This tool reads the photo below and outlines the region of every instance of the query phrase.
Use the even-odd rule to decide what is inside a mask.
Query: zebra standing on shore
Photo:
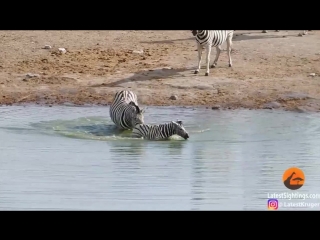
[[[185,139],[185,140],[189,138],[189,134],[188,133],[185,129],[182,124],[182,121],[171,121],[170,123],[166,123],[157,125],[139,124],[134,127],[132,133],[132,137],[135,138],[142,138],[150,140],[166,140],[170,137],[176,134]]]
[[[200,70],[201,65],[202,53],[202,47],[204,46],[206,49],[206,71],[205,76],[209,76],[209,68],[211,51],[211,47],[216,47],[216,57],[211,67],[214,68],[217,64],[221,50],[221,46],[226,40],[227,44],[227,52],[229,60],[229,67],[233,66],[232,65],[231,53],[232,39],[234,30],[192,30],[192,33],[195,37],[197,42],[198,54],[198,66],[194,73],[194,74],[198,74]]]
[[[131,130],[137,124],[143,124],[144,122],[144,118],[143,114],[145,110],[139,107],[136,94],[131,91],[123,90],[116,93],[113,101],[110,107],[109,113],[111,119],[115,124],[118,128],[125,130]]]

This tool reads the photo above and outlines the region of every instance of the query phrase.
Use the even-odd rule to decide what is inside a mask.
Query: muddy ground
[[[221,108],[247,108],[251,109],[268,108],[280,108],[299,111],[320,111],[320,31],[312,31],[307,35],[298,37],[299,31],[283,31],[277,32],[271,30],[266,33],[259,31],[236,31],[234,35],[232,55],[233,67],[229,69],[226,51],[222,51],[216,68],[212,69],[209,76],[204,76],[206,70],[202,68],[198,75],[193,74],[197,63],[196,43],[190,31],[0,31],[0,104],[10,104],[32,103],[53,105],[58,104],[110,104],[116,91],[123,89],[136,91],[140,105],[162,105],[203,106],[216,109]],[[65,48],[67,53],[61,54],[57,48]],[[50,45],[52,49],[44,49],[44,45]],[[211,61],[215,56],[215,51],[213,47]],[[205,63],[205,55],[203,54],[203,68]],[[176,100],[172,100],[172,95],[176,96]],[[222,48],[226,48],[225,43]]]

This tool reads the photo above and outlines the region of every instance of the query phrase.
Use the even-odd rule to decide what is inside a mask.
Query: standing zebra
[[[182,121],[172,121],[169,123],[167,123],[156,125],[139,124],[134,127],[132,133],[132,137],[135,138],[144,138],[150,140],[166,140],[173,135],[178,135],[186,140],[186,139],[190,138],[188,133],[182,125]]]
[[[195,37],[197,42],[198,54],[198,66],[194,73],[194,74],[198,74],[200,70],[201,65],[202,53],[202,47],[204,47],[205,45],[206,51],[206,71],[205,76],[209,76],[209,66],[210,62],[211,48],[212,46],[216,47],[216,57],[211,67],[214,68],[217,64],[221,50],[221,46],[226,40],[227,44],[227,52],[229,60],[229,67],[233,66],[232,65],[231,54],[232,39],[234,30],[192,30],[192,33]]]
[[[143,117],[144,110],[138,106],[137,98],[136,94],[131,91],[123,90],[116,93],[113,101],[110,107],[109,113],[112,120],[116,125],[119,128],[125,130],[131,130],[137,124],[143,124],[144,122],[144,115]]]

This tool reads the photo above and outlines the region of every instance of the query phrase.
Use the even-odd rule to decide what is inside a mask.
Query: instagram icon
[[[277,210],[278,208],[278,200],[276,199],[268,199],[268,210]]]

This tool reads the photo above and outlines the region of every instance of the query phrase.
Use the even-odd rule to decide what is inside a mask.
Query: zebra
[[[144,122],[144,117],[143,113],[145,112],[145,109],[141,108],[138,106],[137,97],[135,93],[131,91],[123,90],[116,93],[113,101],[110,107],[109,113],[111,119],[117,127],[123,130],[132,130],[135,125],[138,124],[143,124]]]
[[[234,31],[235,30],[191,30],[193,35],[196,38],[198,51],[198,66],[194,73],[194,74],[198,74],[200,70],[201,65],[202,53],[202,47],[206,46],[206,71],[205,76],[209,76],[209,67],[210,61],[211,47],[216,47],[216,57],[211,67],[212,68],[214,68],[217,64],[221,50],[221,46],[226,40],[227,44],[227,52],[229,60],[229,67],[233,66],[232,65],[231,53],[232,39]]]
[[[177,120],[179,121],[172,121],[168,123],[158,124],[160,125],[139,124],[134,127],[132,133],[132,137],[135,138],[142,138],[150,140],[166,140],[170,137],[174,135],[178,135],[186,140],[190,137],[188,133],[185,129],[182,122],[182,121]]]

